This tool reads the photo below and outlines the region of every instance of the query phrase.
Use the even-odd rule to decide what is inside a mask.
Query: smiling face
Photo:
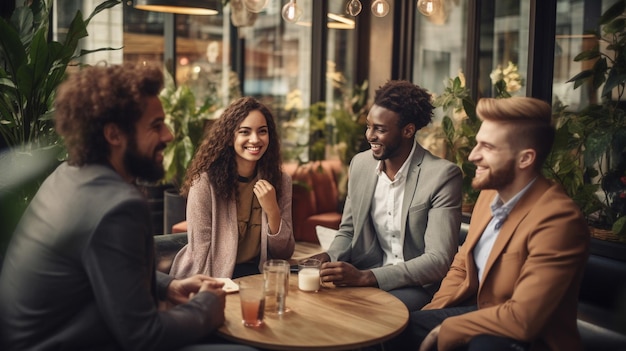
[[[472,182],[472,186],[476,189],[493,189],[505,194],[512,185],[516,176],[516,163],[517,153],[509,142],[511,125],[484,120],[476,136],[477,144],[469,155],[468,160],[474,163],[477,167],[475,176]]]
[[[163,177],[164,173],[163,162],[163,151],[168,143],[173,139],[173,135],[164,123],[164,113],[161,102],[158,97],[154,96],[146,98],[147,106],[142,116],[135,126],[135,135],[129,139],[123,158],[124,165],[127,171],[132,175],[148,181],[156,181]]]
[[[248,115],[241,123],[235,131],[233,146],[236,154],[237,166],[240,175],[245,176],[251,176],[258,160],[263,156],[267,149],[270,142],[269,130],[265,116],[259,110],[253,110]]]
[[[365,135],[371,147],[373,157],[378,160],[385,160],[397,157],[402,146],[402,129],[398,126],[399,118],[397,114],[392,111],[377,105],[373,105],[367,117],[367,127]]]

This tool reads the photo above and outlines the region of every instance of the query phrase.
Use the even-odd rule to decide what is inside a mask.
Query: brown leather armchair
[[[302,241],[318,243],[315,226],[319,225],[338,230],[341,219],[341,209],[338,197],[338,183],[343,167],[341,160],[321,160],[300,165],[294,164],[287,164],[283,166],[284,171],[291,176],[293,184],[293,205],[292,212],[294,235],[296,241]]]

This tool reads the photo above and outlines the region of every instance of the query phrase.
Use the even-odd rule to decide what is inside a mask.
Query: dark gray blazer
[[[383,261],[383,252],[379,244],[370,213],[372,200],[377,182],[376,166],[378,161],[374,159],[370,150],[358,154],[352,159],[350,167],[347,197],[339,230],[328,251],[332,261],[344,261],[349,262],[359,269],[371,269],[374,274],[381,289],[388,290],[406,286],[425,285],[438,282],[444,277],[458,248],[458,235],[461,221],[462,175],[460,169],[449,161],[436,157],[416,143],[414,153],[411,160],[406,182],[401,217],[404,224],[402,228],[404,239],[403,251],[405,262],[395,265],[381,266]]]
[[[157,311],[157,299],[164,297],[166,289],[172,278],[163,274],[155,275],[154,246],[147,203],[135,187],[127,183],[108,166],[93,165],[76,168],[63,163],[44,182],[25,213],[12,238],[0,278],[0,318],[2,334],[0,350],[90,350],[113,349],[146,350],[175,349],[194,342],[213,331],[223,320],[223,311],[215,295],[206,292],[199,294],[190,302],[167,311]]]

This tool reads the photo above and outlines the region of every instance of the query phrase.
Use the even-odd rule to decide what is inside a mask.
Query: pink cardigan
[[[187,212],[188,244],[181,249],[174,259],[170,274],[177,278],[182,278],[197,274],[203,274],[215,277],[232,277],[235,265],[238,243],[238,234],[236,200],[227,201],[217,198],[209,181],[208,174],[204,173],[190,188],[187,203]],[[262,265],[269,258],[287,259],[292,256],[295,245],[292,226],[292,184],[290,176],[283,172],[282,177],[282,195],[278,200],[278,204],[281,210],[281,221],[278,233],[270,235],[266,213],[262,211],[262,225],[261,250],[259,270],[262,271]]]

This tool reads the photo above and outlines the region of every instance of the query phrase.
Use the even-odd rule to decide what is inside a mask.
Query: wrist
[[[378,287],[378,285],[376,277],[371,270],[368,270],[364,271],[365,278],[365,282],[366,286],[369,286]]]

